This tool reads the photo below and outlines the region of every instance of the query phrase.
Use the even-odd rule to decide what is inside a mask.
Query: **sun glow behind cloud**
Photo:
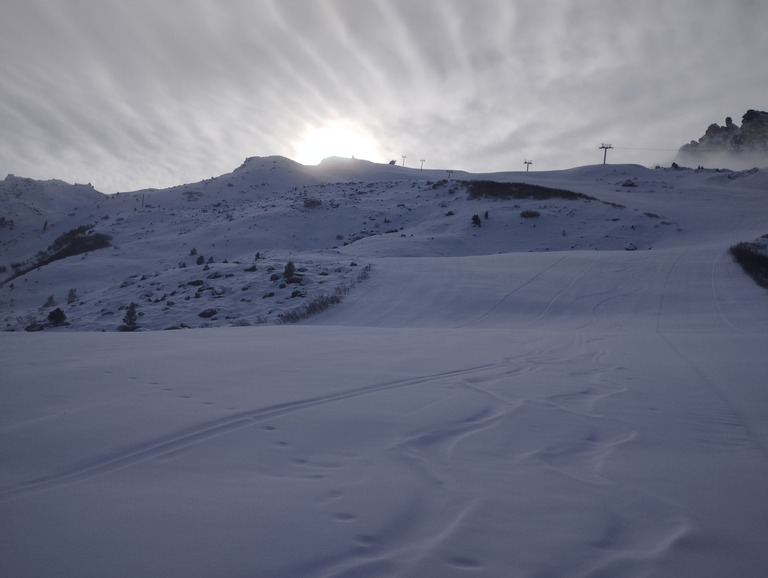
[[[317,164],[324,159],[332,156],[341,157],[352,157],[379,162],[385,162],[384,156],[374,138],[365,131],[349,122],[335,121],[317,126],[307,127],[295,143],[292,158],[303,164]]]
[[[608,162],[670,163],[676,147],[698,136],[707,125],[729,115],[737,119],[749,108],[764,108],[768,78],[753,66],[754,55],[768,52],[768,39],[759,23],[768,20],[768,4],[751,0],[690,0],[633,2],[629,0],[485,0],[473,4],[462,0],[328,0],[322,3],[293,0],[179,0],[85,3],[75,0],[5,0],[0,36],[0,179],[6,173],[89,183],[106,192],[189,182],[233,170],[246,156],[283,155],[311,165],[329,156],[357,157],[382,162],[408,154],[408,159],[427,158],[429,166],[477,171],[520,169],[524,158],[534,158],[536,171],[602,162],[598,146],[603,140],[615,145]],[[656,153],[641,152],[641,147],[666,149]]]

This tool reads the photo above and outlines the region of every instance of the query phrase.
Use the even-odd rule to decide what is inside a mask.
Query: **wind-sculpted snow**
[[[48,265],[26,280],[14,279],[17,301],[25,282],[37,301],[57,285],[53,275],[88,270],[96,279],[78,289],[84,304],[66,311],[69,319],[99,313],[91,302],[120,303],[155,280],[176,288],[179,303],[219,307],[221,317],[254,318],[262,301],[240,287],[247,275],[256,278],[291,258],[317,286],[351,282],[368,263],[372,269],[335,306],[297,324],[120,333],[74,331],[75,326],[0,333],[4,357],[0,425],[0,576],[151,576],[388,577],[393,576],[762,577],[768,564],[768,404],[764,354],[768,345],[768,294],[743,272],[727,251],[732,244],[765,235],[768,201],[759,172],[734,178],[712,171],[651,171],[637,167],[588,167],[544,175],[494,175],[495,180],[533,179],[542,186],[576,191],[603,201],[471,201],[438,179],[381,181],[382,166],[368,184],[363,166],[335,160],[320,169],[355,172],[355,183],[294,185],[247,210],[230,199],[220,220],[208,193],[189,201],[183,191],[169,191],[163,203],[178,204],[172,235],[155,223],[153,236],[135,227],[150,227],[150,214],[137,207],[135,221],[110,230],[118,247],[132,247],[135,263],[123,255],[119,272],[101,252]],[[152,271],[175,250],[188,254],[192,245],[206,257],[227,246],[228,264],[218,252],[205,277],[198,265],[125,279],[129,271]],[[353,217],[345,231],[372,233],[328,248],[311,248]],[[274,159],[253,159],[232,174],[263,175]],[[161,307],[143,301],[138,325],[161,321]],[[281,170],[314,180],[320,172],[278,161]],[[537,224],[518,218],[529,207],[541,212]],[[231,222],[258,224],[254,229],[225,232]],[[204,200],[208,213],[181,210]],[[462,223],[443,222],[451,209]],[[473,227],[469,218],[477,212],[483,226]],[[225,300],[235,290],[248,301]],[[258,246],[265,254],[244,262]],[[305,210],[306,197],[322,202]],[[96,288],[110,278],[110,291]]]

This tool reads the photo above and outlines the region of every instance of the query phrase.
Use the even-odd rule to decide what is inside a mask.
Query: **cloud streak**
[[[202,0],[131,1],[105,0],[8,0],[0,26],[0,172],[92,183],[107,192],[190,182],[234,169],[245,156],[279,154],[297,158],[306,135],[344,124],[372,141],[364,148],[383,162],[400,157],[427,158],[426,166],[481,171],[523,169],[522,158],[534,158],[534,169],[552,169],[601,162],[600,141],[614,142],[611,161],[647,164],[671,161],[674,151],[640,151],[646,148],[673,149],[700,135],[708,123],[766,106],[768,75],[756,62],[768,49],[762,23],[768,21],[766,3],[747,0],[687,0],[632,2],[625,0],[537,0],[465,2],[458,0],[330,0],[322,3],[291,0],[232,0],[225,3]]]

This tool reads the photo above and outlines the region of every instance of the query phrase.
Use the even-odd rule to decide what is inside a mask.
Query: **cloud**
[[[755,65],[755,55],[768,53],[768,42],[761,23],[768,20],[768,5],[752,0],[687,0],[632,2],[625,0],[536,0],[467,2],[460,0],[330,0],[322,3],[293,0],[231,0],[224,4],[210,0],[57,0],[6,0],[0,31],[0,132],[0,170],[26,176],[91,182],[104,191],[174,185],[230,171],[248,155],[295,154],[310,133],[338,126],[374,141],[363,147],[383,158],[427,158],[427,166],[479,171],[521,168],[523,158],[533,158],[539,170],[601,162],[600,140],[614,140],[613,161],[646,163],[673,158],[674,151],[642,152],[641,148],[675,149],[727,115],[737,118],[749,108],[764,108],[768,76]]]

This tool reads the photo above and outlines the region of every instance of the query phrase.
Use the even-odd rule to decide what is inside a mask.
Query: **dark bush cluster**
[[[65,233],[58,237],[48,249],[48,257],[40,266],[57,260],[110,246],[111,236],[105,234],[93,232],[93,225],[83,225]]]
[[[744,271],[760,286],[768,289],[768,256],[764,252],[766,248],[765,244],[757,242],[742,242],[730,247],[730,252],[734,258],[741,266]]]
[[[48,248],[49,251],[57,251],[74,241],[77,237],[85,234],[89,231],[93,229],[93,225],[81,225],[66,232],[58,236]]]
[[[557,189],[536,185],[521,183],[510,183],[485,180],[477,180],[473,181],[461,181],[466,188],[470,199],[492,198],[499,199],[532,199],[541,200],[559,198],[570,200],[597,200],[592,196],[561,189]]]
[[[64,325],[67,319],[66,315],[61,308],[57,308],[48,313],[48,320],[52,325],[57,326]]]
[[[38,251],[30,266],[20,263],[12,264],[14,274],[11,279],[20,276],[58,260],[111,246],[111,235],[93,232],[94,225],[82,225],[64,233],[55,239],[53,243],[44,251]]]

